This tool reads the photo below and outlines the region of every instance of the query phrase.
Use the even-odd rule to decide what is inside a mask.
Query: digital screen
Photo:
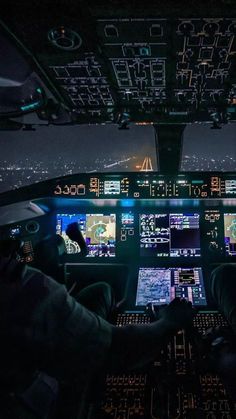
[[[234,180],[225,180],[225,193],[233,196],[234,194],[236,197],[236,179]]]
[[[120,194],[120,181],[104,181],[104,194],[107,195],[115,195]]]
[[[175,268],[140,268],[138,275],[138,282],[136,298],[136,306],[144,306],[149,303],[156,305],[169,304],[175,297],[185,298],[196,306],[202,306],[207,304],[203,279],[202,269],[197,267],[193,268],[182,268],[179,267]]]
[[[125,212],[127,213],[122,213],[121,216],[121,221],[122,227],[126,227],[131,228],[129,227],[133,228],[134,226],[134,213],[130,212]]]
[[[61,235],[64,238],[68,254],[75,254],[80,252],[79,244],[71,240],[70,240],[66,233],[67,226],[71,223],[76,222],[78,223],[87,245],[89,252],[87,256],[90,257],[115,257],[116,241],[116,214],[58,214],[57,215],[56,233]]]
[[[128,212],[124,213],[121,213],[121,229],[120,240],[124,242],[128,240],[133,237],[134,237],[135,230],[134,223],[134,213],[132,212]]]
[[[159,257],[195,257],[201,255],[200,243],[199,214],[140,214],[139,224],[140,228],[140,256]]]
[[[9,235],[10,237],[14,238],[20,235],[21,233],[21,228],[17,226],[16,227],[10,228]]]
[[[228,214],[224,214],[224,236],[226,255],[229,256],[236,256],[236,213],[226,213]]]

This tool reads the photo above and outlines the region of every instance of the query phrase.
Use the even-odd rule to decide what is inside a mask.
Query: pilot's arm
[[[86,242],[81,231],[77,222],[73,222],[68,225],[66,231],[67,236],[73,241],[75,241],[79,246],[81,250],[81,256],[85,256],[88,254],[88,250]]]
[[[162,310],[158,320],[150,324],[140,325],[129,325],[122,327],[113,327],[113,334],[111,350],[111,363],[122,368],[130,368],[141,367],[151,361],[158,357],[158,352],[170,339],[170,338],[180,330],[184,328],[191,328],[194,315],[195,314],[191,303],[183,299],[176,298],[167,306]]]
[[[50,359],[49,365],[50,369],[49,373],[57,378],[67,376],[82,377],[94,372],[105,365],[119,367],[127,369],[145,365],[156,357],[161,346],[166,343],[176,331],[190,324],[193,317],[193,311],[191,305],[185,301],[175,300],[163,311],[160,320],[148,325],[132,325],[120,327],[113,326],[99,316],[88,310],[67,293],[65,287],[56,283],[47,276],[46,280],[49,291],[48,295],[36,310],[33,320],[36,337],[40,330],[46,330],[48,334],[44,336],[45,342],[49,345],[47,359]]]

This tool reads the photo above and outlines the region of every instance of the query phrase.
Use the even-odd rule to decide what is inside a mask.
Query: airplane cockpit
[[[117,305],[111,322],[118,327],[128,324],[150,324],[158,315],[158,311],[176,297],[190,301],[196,310],[192,326],[199,338],[210,328],[229,328],[228,322],[217,306],[211,294],[211,273],[217,266],[236,263],[236,5],[230,0],[194,4],[190,2],[183,8],[183,2],[148,2],[86,1],[56,1],[49,5],[47,1],[15,2],[8,0],[0,13],[0,240],[22,240],[21,263],[38,268],[64,285],[72,296],[89,285],[103,281],[113,288]],[[149,366],[136,371],[105,371],[82,394],[64,397],[53,419],[110,419],[235,418],[236,402],[230,399],[219,374],[201,367],[201,353],[193,337],[183,330],[178,332]],[[67,235],[68,226],[76,222],[81,232],[88,251],[84,254],[79,244]],[[58,250],[54,258],[52,248],[55,244]]]

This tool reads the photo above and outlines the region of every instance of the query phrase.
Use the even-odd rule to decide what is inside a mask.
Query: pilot
[[[212,273],[212,294],[215,301],[220,308],[231,327],[235,335],[236,333],[236,264],[223,264],[216,268]]]
[[[49,235],[39,242],[34,248],[34,257],[33,266],[38,269],[42,271],[47,275],[52,277],[58,282],[64,283],[65,279],[64,278],[65,275],[64,270],[64,262],[66,254],[66,246],[64,238],[58,234]],[[66,233],[73,243],[76,242],[80,249],[80,253],[76,255],[78,259],[85,257],[87,255],[88,251],[87,245],[81,232],[78,227],[78,223],[72,223],[67,226]]]
[[[221,377],[228,393],[232,400],[236,402],[236,264],[230,263],[228,264],[223,264],[213,270],[211,278],[211,287],[212,295],[219,309],[227,320],[230,326],[230,331],[218,329],[211,331],[210,338],[213,342],[212,343],[213,352],[211,355],[216,371]]]
[[[20,263],[19,256],[21,243],[17,240],[7,240],[0,242],[0,332],[2,355],[0,363],[0,376],[1,387],[13,394],[32,412],[38,417],[46,419],[51,406],[57,396],[57,381],[74,379],[79,378],[82,388],[91,374],[108,366],[127,369],[134,368],[144,365],[157,356],[158,349],[178,330],[191,324],[193,316],[192,305],[185,300],[176,299],[163,309],[159,319],[151,324],[143,325],[131,325],[120,327],[115,327],[105,320],[110,311],[113,300],[111,289],[106,283],[98,284],[82,291],[77,300],[69,295],[65,287],[40,271]]]

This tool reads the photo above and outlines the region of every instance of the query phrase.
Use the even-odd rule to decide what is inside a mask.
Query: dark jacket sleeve
[[[106,359],[111,344],[112,332],[112,328],[110,324],[100,317],[88,310],[69,295],[65,287],[59,284],[52,279],[38,271],[37,275],[43,275],[44,279],[44,286],[48,290],[47,295],[36,308],[32,317],[32,337],[35,344],[42,348],[42,353],[45,354],[45,363],[47,371],[56,377],[72,376],[77,377],[87,376],[90,372],[95,371],[101,367]]]

